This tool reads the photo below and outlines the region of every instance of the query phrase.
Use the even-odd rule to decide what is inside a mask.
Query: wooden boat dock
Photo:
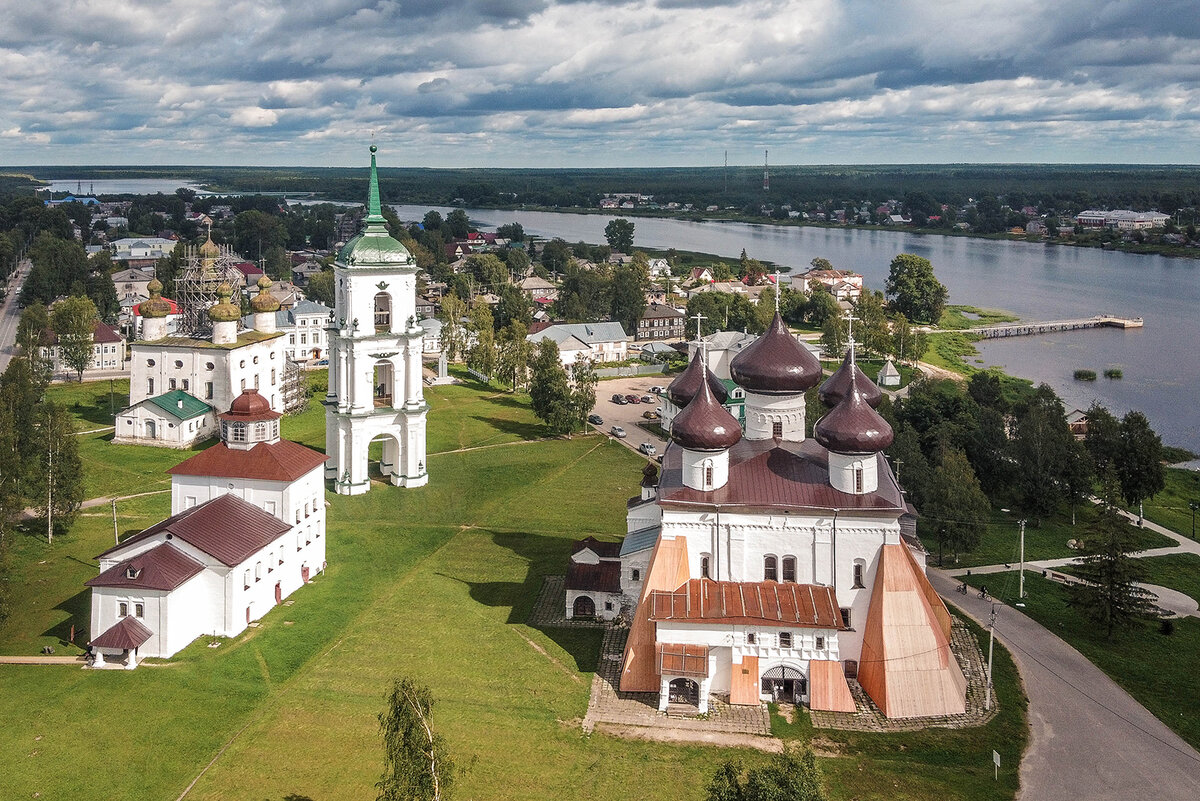
[[[963,330],[962,332],[978,334],[985,339],[1041,334],[1077,330],[1107,327],[1113,327],[1122,329],[1141,328],[1145,324],[1141,317],[1128,318],[1105,314],[1101,314],[1090,318],[1037,322],[1020,322],[976,327]]]

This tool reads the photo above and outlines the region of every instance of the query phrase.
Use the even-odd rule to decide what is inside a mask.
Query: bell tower
[[[372,145],[367,215],[362,232],[343,247],[334,263],[335,309],[327,325],[329,349],[329,387],[323,403],[326,409],[326,476],[339,494],[362,494],[369,490],[368,456],[370,443],[382,440],[382,455],[379,465],[383,476],[396,486],[417,487],[428,483],[426,463],[426,404],[422,395],[422,329],[416,324],[416,262],[405,246],[389,235],[381,209],[376,160],[376,147]]]

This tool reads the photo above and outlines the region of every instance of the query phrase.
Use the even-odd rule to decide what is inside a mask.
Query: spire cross
[[[702,322],[705,318],[701,313],[697,312],[691,319],[695,320],[697,325],[697,339],[699,342],[704,362],[707,366],[707,355],[706,348],[707,342],[703,339],[701,327]]]
[[[775,272],[775,310],[778,314],[780,307],[780,297],[781,293],[780,274],[778,266]]]
[[[848,331],[847,331],[849,351],[851,364],[855,364],[855,341],[853,335],[852,324],[855,319],[853,316],[852,310],[847,309],[846,316]]]

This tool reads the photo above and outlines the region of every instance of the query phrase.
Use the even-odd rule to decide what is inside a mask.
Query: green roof
[[[201,416],[212,410],[210,405],[181,390],[173,390],[161,395],[147,399],[151,403],[180,420],[185,421]]]
[[[338,255],[338,261],[347,267],[368,266],[415,265],[415,260],[405,246],[388,234],[386,220],[382,214],[375,154],[377,148],[372,144],[369,190],[367,209],[366,226],[362,232],[347,242]]]
[[[734,389],[741,389],[740,385],[731,379],[718,379],[726,388],[728,392],[728,397],[724,404],[726,407],[745,403],[744,397],[734,398]]]

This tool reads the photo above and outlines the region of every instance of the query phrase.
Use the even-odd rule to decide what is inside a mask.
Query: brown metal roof
[[[675,405],[681,408],[686,407],[697,394],[702,383],[707,382],[713,394],[720,403],[724,403],[728,397],[728,391],[722,382],[708,370],[702,359],[701,350],[698,348],[687,368],[674,379],[667,388],[667,396]]]
[[[682,447],[696,451],[714,451],[727,449],[741,439],[742,433],[740,424],[721,404],[712,392],[707,382],[701,382],[696,395],[688,405],[674,417],[671,423],[670,438]],[[707,369],[702,367],[707,375],[712,375]]]
[[[203,571],[203,565],[166,542],[147,551],[125,560],[102,572],[96,577],[85,582],[85,586],[135,588],[155,590],[172,590],[180,586],[189,579]]]
[[[605,560],[595,564],[588,564],[578,563],[573,561],[569,562],[565,583],[565,588],[569,590],[581,590],[610,593],[621,593],[621,563],[616,560]]]
[[[893,442],[894,434],[890,425],[868,403],[856,385],[852,383],[848,394],[831,410],[814,425],[814,435],[816,440],[831,451],[847,454],[881,452]]]
[[[91,646],[125,650],[132,650],[145,643],[154,633],[135,618],[126,616],[90,642]]]
[[[619,558],[620,553],[621,543],[617,542],[609,542],[601,541],[591,536],[585,538],[577,541],[573,545],[572,553],[574,554],[586,548],[591,550],[596,553],[599,557],[614,559]]]
[[[851,353],[848,351],[840,367],[821,384],[818,395],[822,404],[831,408],[837,405],[849,392],[852,384],[856,385],[867,404],[874,408],[878,407],[882,399],[882,392],[852,361]]]
[[[716,581],[702,578],[690,580],[674,591],[655,591],[651,593],[651,619],[655,621],[672,621],[804,627],[842,629],[842,620],[833,587],[794,583]]]
[[[707,677],[709,673],[708,666],[709,647],[704,645],[663,643],[658,645],[658,667],[660,675],[687,676]]]
[[[147,529],[96,557],[101,558],[121,549],[132,543],[155,536],[163,532],[180,539],[228,566],[236,566],[290,529],[287,523],[232,494],[224,495],[169,518]]]
[[[247,450],[230,449],[226,443],[221,442],[170,468],[167,472],[172,475],[190,475],[255,479],[281,481],[294,481],[324,463],[328,457],[303,445],[287,440],[271,443],[262,442]]]
[[[829,484],[828,451],[809,438],[801,442],[769,440],[748,440],[743,438],[729,450],[730,463],[728,483],[722,488],[706,492],[687,487],[682,481],[682,455],[679,448],[667,447],[657,500],[663,505],[692,505],[776,509],[853,510],[886,512],[895,516],[904,511],[904,502],[890,469],[881,455],[877,454],[879,486],[876,492],[859,495],[843,493]]]
[[[731,378],[748,391],[763,394],[793,394],[806,391],[818,383],[823,374],[819,361],[790,333],[777,311],[767,331],[733,358],[730,364]]]

